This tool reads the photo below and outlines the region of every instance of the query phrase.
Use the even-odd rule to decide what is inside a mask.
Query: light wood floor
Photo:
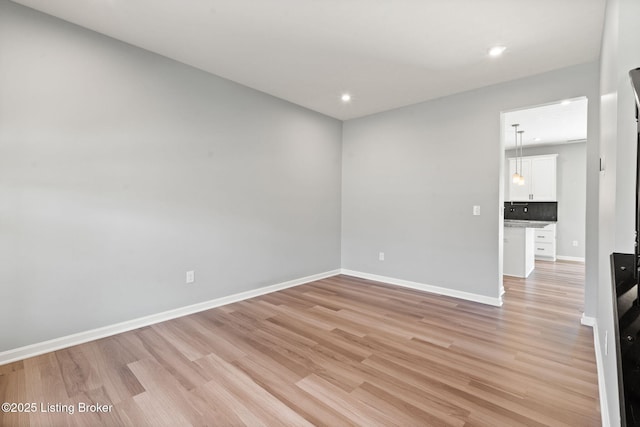
[[[505,306],[497,308],[344,276],[334,277],[0,367],[0,402],[36,402],[39,410],[31,414],[0,414],[0,425],[171,425],[263,425],[466,426],[540,426],[545,425],[600,426],[597,379],[591,328],[580,325],[583,296],[583,264],[539,262],[533,275],[527,281],[505,277]],[[78,413],[80,402],[114,405],[108,413]],[[40,403],[73,406],[76,413],[41,412]]]

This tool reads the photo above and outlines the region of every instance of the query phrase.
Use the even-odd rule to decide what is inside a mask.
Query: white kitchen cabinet
[[[521,159],[509,158],[509,191],[508,200],[513,201],[557,201],[556,190],[556,182],[557,154],[550,155],[521,157]],[[514,184],[512,181],[512,176],[516,170],[516,160],[519,172],[524,178],[524,185]]]
[[[540,229],[536,229],[534,235],[535,242],[534,249],[536,259],[556,261],[556,224],[552,224]]]

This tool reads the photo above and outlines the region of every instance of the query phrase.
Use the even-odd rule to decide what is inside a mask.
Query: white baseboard
[[[502,306],[502,297],[490,297],[482,295],[461,291],[425,284],[405,280],[350,270],[346,269],[341,269],[341,274],[357,277],[361,278],[395,285],[414,289],[431,293],[453,297],[469,301],[477,302],[494,306]]]
[[[587,316],[583,313],[580,321],[582,325],[591,326],[589,327],[594,327],[596,323],[596,319],[594,317],[588,316]]]
[[[596,319],[592,317],[593,321],[594,349],[595,349],[596,363],[598,379],[599,397],[601,417],[603,427],[610,427],[611,425],[606,390],[606,386],[604,374],[604,367],[602,357],[602,347],[599,339],[598,324]]]
[[[6,351],[0,353],[0,365],[9,363],[61,349],[132,330],[217,307],[296,286],[334,276],[340,274],[341,270],[334,270],[255,289],[215,299],[127,321],[66,336]]]
[[[584,263],[585,262],[585,258],[583,257],[579,257],[567,256],[557,255],[557,260],[567,261],[571,261]]]

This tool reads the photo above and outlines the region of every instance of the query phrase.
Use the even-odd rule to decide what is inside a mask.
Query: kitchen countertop
[[[521,228],[543,228],[551,224],[555,224],[557,221],[544,221],[522,220],[514,220],[504,219],[504,227]]]

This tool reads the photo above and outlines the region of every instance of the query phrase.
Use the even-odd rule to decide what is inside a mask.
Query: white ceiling
[[[599,55],[605,0],[178,0],[14,0],[19,3],[107,35],[331,116],[344,120],[554,69],[595,60]],[[501,58],[488,58],[487,51],[493,45],[505,45],[507,49]],[[353,99],[346,105],[339,100],[343,92],[351,92]]]
[[[511,149],[515,147],[515,137],[513,124],[519,124],[518,130],[523,131],[522,138],[523,146],[531,146],[580,142],[586,140],[587,134],[587,99],[583,97],[571,100],[566,106],[560,102],[552,104],[503,113],[502,117],[503,127],[503,136],[505,143],[505,149]],[[569,101],[564,99],[565,103]]]

